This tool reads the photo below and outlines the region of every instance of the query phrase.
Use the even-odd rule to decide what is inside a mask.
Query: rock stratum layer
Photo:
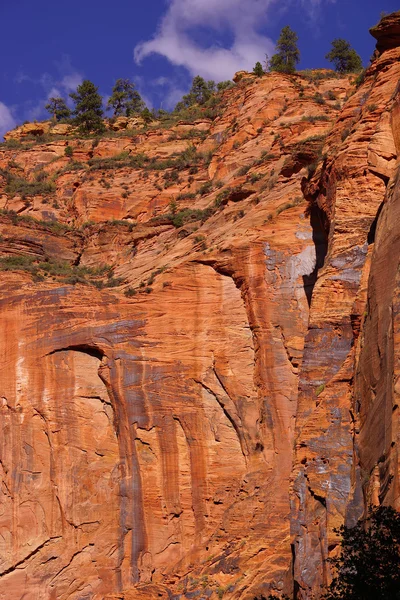
[[[355,521],[371,503],[389,503],[400,509],[398,452],[400,188],[397,169],[400,146],[399,51],[395,18],[386,16],[390,42],[385,43],[385,18],[374,32],[380,50],[357,90],[350,76],[337,77],[328,72],[289,76],[242,77],[234,89],[222,93],[216,118],[120,132],[95,141],[54,135],[48,142],[18,145],[13,134],[0,152],[0,246],[2,271],[0,285],[1,431],[0,599],[59,600],[219,598],[253,600],[274,591],[305,599],[317,597],[330,576],[325,560],[338,546],[333,527]],[[73,159],[64,156],[67,144],[73,149]]]

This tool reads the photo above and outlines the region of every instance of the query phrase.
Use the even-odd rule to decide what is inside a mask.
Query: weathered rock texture
[[[114,134],[97,141],[68,138],[0,150],[0,248],[2,269],[0,284],[1,428],[0,598],[10,600],[75,600],[216,597],[252,600],[272,590],[310,599],[330,577],[324,560],[338,543],[332,527],[357,518],[370,500],[398,504],[398,325],[399,193],[396,176],[399,147],[399,47],[390,47],[370,66],[364,84],[353,93],[352,77],[268,75],[258,79],[248,75],[223,94],[218,118]],[[40,194],[18,184],[22,177],[32,182],[52,177],[56,185]],[[73,160],[64,155],[66,145],[73,147]]]

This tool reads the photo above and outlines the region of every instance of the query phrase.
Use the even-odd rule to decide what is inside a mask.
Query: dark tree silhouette
[[[323,600],[400,600],[400,513],[390,507],[381,506],[373,510],[368,518],[359,521],[355,527],[351,528],[343,526],[337,531],[342,535],[341,547],[342,551],[340,556],[330,561],[335,568],[336,574]]]

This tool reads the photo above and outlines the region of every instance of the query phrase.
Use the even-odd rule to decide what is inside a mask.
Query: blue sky
[[[367,30],[378,21],[381,11],[392,12],[400,8],[394,0],[109,0],[70,0],[63,2],[48,0],[0,0],[0,57],[0,134],[25,120],[43,119],[47,116],[44,106],[48,97],[58,94],[67,97],[85,77],[93,81],[106,98],[116,78],[132,78],[149,106],[171,109],[187,90],[194,75],[198,74],[217,81],[231,78],[238,69],[251,69],[257,60],[263,61],[265,53],[271,55],[281,28],[288,24],[298,33],[301,56],[300,68],[329,67],[324,57],[335,37],[348,39],[367,65],[374,48],[374,41]]]

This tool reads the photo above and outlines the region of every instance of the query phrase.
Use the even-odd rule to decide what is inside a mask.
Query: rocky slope
[[[46,599],[227,598],[253,600],[274,591],[311,599],[330,578],[324,559],[338,544],[332,527],[355,520],[371,500],[399,504],[397,439],[398,349],[398,270],[399,252],[397,163],[399,147],[399,56],[398,17],[389,16],[375,29],[379,52],[357,90],[350,75],[339,78],[326,71],[287,76],[272,73],[258,79],[248,75],[220,97],[215,119],[132,127],[94,140],[54,131],[44,142],[30,129],[12,133],[0,151],[0,321],[2,441],[0,459],[2,490],[0,554],[0,599]]]

